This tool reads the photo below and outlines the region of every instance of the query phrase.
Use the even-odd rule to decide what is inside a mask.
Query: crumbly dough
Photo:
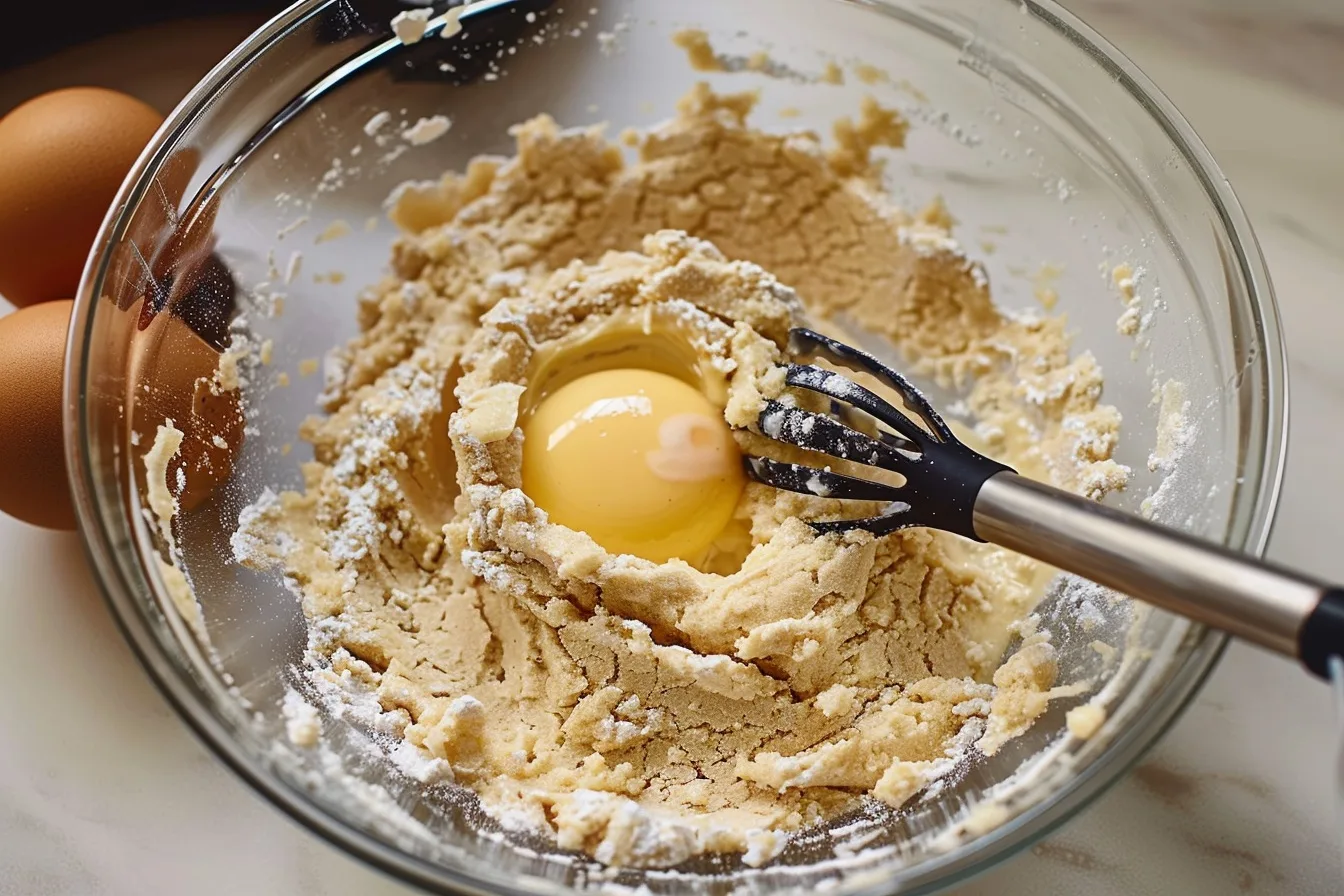
[[[701,72],[716,72],[725,71],[726,67],[715,51],[706,32],[700,29],[689,28],[680,30],[673,35],[673,42],[687,54],[688,62],[694,70]]]
[[[753,95],[717,96],[701,85],[684,100],[675,119],[640,136],[634,165],[597,129],[563,131],[545,115],[517,127],[515,158],[478,158],[462,173],[403,188],[391,213],[408,233],[393,246],[393,274],[362,301],[359,337],[328,359],[327,415],[305,427],[317,459],[304,467],[306,490],[265,495],[244,513],[233,546],[241,563],[280,568],[299,590],[311,628],[313,678],[375,691],[391,732],[440,761],[504,823],[549,832],[559,845],[613,864],[672,865],[703,851],[740,851],[751,865],[769,861],[793,832],[874,798],[899,807],[973,744],[987,754],[1029,727],[1045,708],[1057,675],[1049,637],[1031,633],[1004,662],[1013,623],[1031,612],[1048,572],[1025,558],[933,530],[818,537],[801,520],[855,509],[749,483],[722,546],[701,568],[608,554],[583,533],[552,524],[521,490],[519,421],[531,386],[614,335],[655,342],[694,370],[731,425],[751,429],[764,400],[781,392],[781,347],[789,326],[859,327],[888,337],[909,369],[965,391],[978,445],[1029,473],[1094,497],[1123,484],[1124,470],[1111,461],[1120,417],[1100,402],[1101,374],[1090,355],[1071,356],[1061,319],[1001,313],[980,267],[960,253],[940,203],[917,217],[892,206],[880,192],[873,147],[901,143],[906,122],[871,103],[842,127],[840,145],[829,150],[813,133],[767,134],[747,125]]]
[[[178,429],[170,418],[156,428],[155,440],[143,458],[145,473],[145,502],[156,523],[164,543],[163,556],[156,557],[156,565],[166,590],[179,615],[202,641],[208,641],[200,605],[190,584],[181,568],[180,557],[172,523],[179,509],[179,499],[174,495],[186,492],[187,473],[185,467],[177,466],[177,476],[173,477],[170,471],[184,443],[184,432]]]
[[[1070,734],[1080,739],[1086,740],[1092,737],[1106,721],[1107,715],[1104,707],[1088,703],[1070,709],[1066,715],[1066,726]]]
[[[153,515],[165,542],[171,547],[174,543],[172,520],[178,509],[178,502],[175,496],[169,470],[171,462],[178,453],[183,442],[184,435],[170,419],[157,427],[154,443],[145,454],[143,460],[146,473],[146,504]]]

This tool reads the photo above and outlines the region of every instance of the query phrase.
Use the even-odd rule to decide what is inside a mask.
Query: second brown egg
[[[0,511],[41,527],[56,529],[74,529],[75,523],[67,479],[63,433],[63,408],[62,375],[68,329],[73,303],[67,300],[47,303],[0,317],[0,444],[5,456],[0,468]]]

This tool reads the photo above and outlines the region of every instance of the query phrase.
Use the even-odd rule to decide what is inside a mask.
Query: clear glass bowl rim
[[[124,524],[123,508],[101,498],[89,425],[89,363],[96,306],[113,251],[135,209],[176,142],[234,74],[277,38],[333,0],[302,0],[272,18],[218,63],[179,103],[134,165],[103,223],[82,276],[69,331],[65,371],[65,448],[71,488],[85,550],[99,585],[128,644],[166,699],[216,756],[284,813],[346,852],[403,881],[431,891],[493,896],[497,891],[460,872],[410,856],[333,817],[309,797],[282,781],[237,742],[209,706],[209,698],[150,625],[137,560],[115,534]],[[1262,461],[1254,489],[1238,488],[1232,518],[1246,521],[1227,533],[1226,545],[1256,556],[1262,555],[1270,536],[1282,482],[1288,431],[1288,368],[1279,312],[1260,247],[1240,202],[1206,146],[1174,105],[1132,61],[1056,0],[1002,0],[1028,10],[1106,69],[1158,124],[1187,160],[1220,218],[1250,299],[1259,371],[1265,386],[1260,430],[1249,441],[1260,446]],[[1178,718],[1217,663],[1228,639],[1220,632],[1204,629],[1193,632],[1194,643],[1159,699],[1064,788],[995,831],[928,863],[900,881],[904,893],[930,893],[983,871],[1046,836],[1119,780]],[[854,889],[855,896],[877,896],[891,892],[889,880]],[[530,896],[532,891],[514,887],[512,894]],[[856,0],[863,5],[881,5],[881,0]],[[1249,500],[1250,513],[1234,512]]]

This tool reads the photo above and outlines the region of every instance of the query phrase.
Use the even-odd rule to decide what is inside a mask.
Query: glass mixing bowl
[[[82,526],[97,573],[132,646],[173,705],[229,765],[282,809],[351,853],[430,890],[481,893],[553,893],[569,887],[646,886],[655,893],[830,889],[842,893],[929,892],[977,871],[1038,839],[1119,777],[1177,716],[1218,657],[1223,637],[1161,612],[1139,613],[1129,601],[1086,600],[1087,586],[1065,578],[1050,590],[1040,614],[1060,650],[1062,682],[1095,676],[1109,717],[1090,740],[1069,736],[1063,713],[1085,698],[1059,699],[1033,729],[994,757],[969,760],[938,790],[876,820],[848,820],[850,832],[813,831],[762,870],[731,857],[698,859],[670,872],[605,872],[536,838],[501,831],[462,791],[412,782],[371,750],[356,728],[327,719],[329,754],[286,748],[283,697],[306,643],[298,602],[279,579],[230,564],[227,540],[242,508],[266,486],[298,486],[305,449],[295,433],[323,387],[304,364],[356,333],[358,291],[385,271],[393,232],[379,208],[396,184],[460,168],[476,153],[510,151],[509,126],[544,111],[565,124],[647,125],[665,117],[697,76],[728,89],[761,88],[758,127],[824,129],[868,94],[902,109],[914,124],[906,150],[890,153],[885,173],[891,193],[909,208],[943,196],[972,255],[984,259],[1000,304],[1013,309],[1054,302],[1106,372],[1106,399],[1125,415],[1119,459],[1136,470],[1131,486],[1112,501],[1132,511],[1146,505],[1162,521],[1255,554],[1264,548],[1279,485],[1286,418],[1284,357],[1269,280],[1245,215],[1205,148],[1169,102],[1115,49],[1055,3],[1017,0],[605,0],[475,3],[458,38],[401,45],[388,23],[403,6],[393,0],[305,0],[270,22],[214,69],[178,108],[137,164],[104,226],[80,290],[68,357],[68,450]],[[201,609],[204,630],[185,621],[146,502],[143,456],[157,424],[185,406],[201,362],[242,330],[270,346],[270,373],[249,383],[247,436],[225,484],[176,519],[176,541]],[[1159,417],[1154,390],[1170,380],[1184,383],[1191,443],[1172,468],[1148,469]],[[449,114],[452,130],[425,146],[382,147],[365,127],[382,110],[398,122]],[[694,74],[670,35],[687,24],[706,28],[730,71]],[[1139,336],[1118,332],[1121,305],[1108,275],[1122,261],[1139,269]],[[1128,661],[1103,672],[1090,645],[1100,639],[1126,651]],[[844,72],[842,85],[820,76],[830,61]],[[353,232],[323,242],[338,218]],[[748,64],[758,50],[769,51],[764,72]]]

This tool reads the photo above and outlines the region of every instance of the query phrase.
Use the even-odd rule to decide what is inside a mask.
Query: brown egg
[[[245,420],[238,390],[220,388],[221,352],[204,341],[188,324],[171,313],[163,312],[150,317],[134,335],[129,372],[131,386],[127,407],[141,455],[152,446],[158,426],[167,420],[184,433],[183,444],[169,466],[169,485],[182,511],[190,511],[203,503],[232,475],[234,459],[242,444]]]
[[[32,524],[53,529],[74,529],[75,521],[68,486],[64,451],[62,413],[63,407],[62,385],[66,338],[73,304],[71,300],[47,302],[0,317],[0,450],[4,450],[0,470],[0,511]]]
[[[74,295],[95,235],[127,173],[163,119],[154,109],[133,97],[103,88],[81,87],[53,91],[25,102],[0,120],[0,294],[18,306]]]

